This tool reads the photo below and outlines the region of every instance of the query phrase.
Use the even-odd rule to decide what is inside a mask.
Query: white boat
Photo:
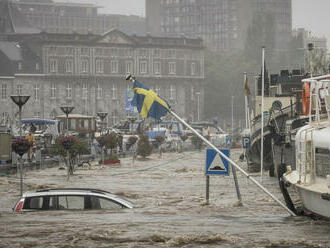
[[[283,175],[280,184],[283,195],[289,208],[294,211],[296,210],[287,192],[286,187],[291,186],[296,190],[300,199],[304,213],[310,213],[330,219],[330,93],[329,89],[330,83],[330,74],[324,76],[316,77],[302,80],[305,84],[307,81],[309,85],[308,89],[311,97],[309,101],[310,105],[309,124],[299,129],[295,137],[296,157],[296,167],[293,171],[290,166],[287,166],[286,171]]]

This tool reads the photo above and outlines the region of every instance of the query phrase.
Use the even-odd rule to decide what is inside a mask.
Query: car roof
[[[24,193],[22,197],[36,197],[40,196],[61,195],[92,195],[106,198],[112,200],[116,201],[128,208],[132,208],[133,206],[131,202],[118,196],[107,191],[97,189],[83,188],[50,188],[48,189],[43,189],[35,191],[29,191]]]

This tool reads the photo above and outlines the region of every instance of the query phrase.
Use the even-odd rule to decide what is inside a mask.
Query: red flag
[[[246,76],[245,84],[245,88],[244,86],[245,90],[245,94],[246,96],[250,96],[251,94],[248,84],[248,80]]]

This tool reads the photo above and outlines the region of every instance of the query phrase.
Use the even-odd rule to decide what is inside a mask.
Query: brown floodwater
[[[133,202],[134,208],[115,211],[60,211],[28,212],[21,214],[12,214],[12,208],[19,197],[19,178],[14,175],[0,178],[0,248],[23,247],[85,248],[90,247],[271,247],[307,247],[330,247],[330,222],[319,220],[313,220],[307,217],[292,217],[251,182],[238,172],[239,184],[243,201],[243,206],[238,205],[233,176],[211,176],[210,205],[205,205],[205,152],[165,153],[162,158],[155,154],[145,161],[138,160],[133,164],[131,158],[121,158],[121,165],[99,166],[77,169],[68,182],[64,171],[56,168],[24,172],[24,191],[48,187],[78,187],[103,189],[122,196]],[[261,183],[271,192],[283,201],[276,179],[265,175]],[[236,161],[241,151],[235,150],[232,158]],[[239,163],[245,169],[246,163]],[[259,175],[254,175],[259,179]]]

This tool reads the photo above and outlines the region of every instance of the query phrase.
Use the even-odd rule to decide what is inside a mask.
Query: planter
[[[20,156],[23,156],[23,154],[28,152],[31,146],[31,144],[27,139],[23,138],[21,139],[17,139],[13,140],[12,145],[12,149],[14,152]]]
[[[115,164],[120,164],[120,160],[104,160],[104,165]]]
[[[61,138],[60,137],[60,141],[63,146],[66,150],[70,150],[73,144],[75,143],[76,139],[72,136],[65,136]]]

